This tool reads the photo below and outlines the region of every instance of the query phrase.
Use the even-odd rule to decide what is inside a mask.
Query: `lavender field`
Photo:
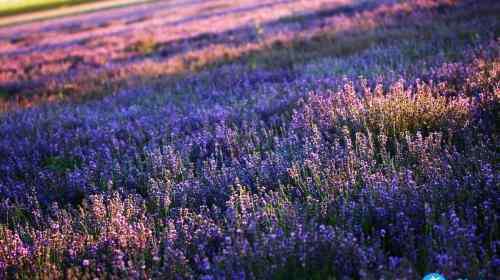
[[[164,0],[58,18],[0,27],[0,279],[417,279],[436,271],[448,279],[500,279],[500,174],[499,170],[500,78],[500,1],[490,0]]]

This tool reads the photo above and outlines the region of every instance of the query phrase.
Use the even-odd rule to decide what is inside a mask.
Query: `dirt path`
[[[135,4],[139,4],[156,1],[154,0],[110,0],[106,1],[101,1],[97,2],[65,7],[30,13],[11,16],[4,17],[0,18],[0,28],[24,23],[53,18],[84,13],[91,12],[99,10],[106,9],[121,7]]]

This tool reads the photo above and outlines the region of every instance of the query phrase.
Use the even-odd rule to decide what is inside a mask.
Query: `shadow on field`
[[[215,45],[222,45],[230,47],[237,47],[249,43],[258,43],[260,39],[259,33],[259,29],[276,29],[293,28],[298,32],[306,32],[318,27],[324,27],[324,21],[329,18],[340,15],[351,16],[356,13],[360,13],[374,9],[380,5],[379,3],[359,3],[355,5],[342,6],[304,14],[297,14],[281,18],[274,21],[264,23],[260,26],[247,26],[218,33],[214,32],[207,32],[191,37],[164,43],[155,43],[153,38],[146,39],[145,41],[138,41],[130,47],[131,50],[143,50],[130,57],[131,62],[150,57],[163,58],[184,54],[193,50],[202,49]],[[257,8],[265,8],[271,4],[253,6],[231,10],[231,12],[250,11]],[[189,18],[180,20],[175,24],[179,24],[193,19]],[[216,13],[216,15],[221,15],[229,13],[229,11]],[[207,18],[215,16],[214,14],[203,16],[201,18]],[[115,62],[127,62],[123,60],[115,60]],[[285,3],[294,1],[280,1]],[[195,19],[200,19],[198,14]]]
[[[153,37],[133,42],[125,50],[131,54],[126,57],[113,59],[106,64],[113,64],[113,68],[130,66],[145,60],[153,60],[160,63],[173,59],[180,60],[173,63],[176,67],[169,67],[167,74],[172,75],[181,74],[192,71],[196,72],[208,68],[241,60],[237,57],[243,53],[229,53],[248,44],[255,44],[263,48],[259,32],[255,26],[246,26],[230,30],[220,33],[204,33],[191,37],[163,43],[156,43]],[[57,65],[64,64],[68,66],[64,73],[60,73],[60,77],[52,73],[48,75],[40,75],[35,79],[30,79],[0,84],[0,92],[3,92],[2,96],[18,98],[22,104],[23,99],[32,100],[37,95],[50,96],[55,90],[58,95],[74,87],[68,86],[62,89],[47,89],[47,85],[53,83],[54,80],[63,81],[69,81],[65,84],[72,84],[71,80],[78,79],[79,75],[84,75],[90,71],[109,77],[115,75],[104,72],[113,72],[113,69],[103,69],[103,65],[87,60],[82,57],[72,55],[63,58],[49,61],[45,60],[30,65],[24,70],[29,75],[48,65]],[[305,14],[298,14],[263,23],[261,29],[274,29],[290,28],[300,29],[292,31],[306,32],[319,27],[327,18],[343,14],[347,16],[376,8],[379,4],[367,3],[351,6],[343,6]],[[248,12],[256,9],[269,8],[277,3],[269,3],[235,8],[228,11],[216,12],[210,11],[169,23],[163,27],[182,24],[193,20],[206,19],[224,14]],[[194,51],[204,50],[213,46],[221,46],[229,52],[219,57],[211,57],[209,52],[196,55],[189,55]],[[91,30],[95,27],[82,23],[71,23],[62,28],[67,32],[79,32]],[[70,48],[72,44],[53,44],[40,46],[41,49],[64,48]],[[85,45],[99,39],[99,36],[76,42]],[[28,37],[21,37],[16,39],[16,43],[28,43],[33,34]],[[23,51],[15,51],[4,55],[21,55]],[[290,0],[283,0],[278,3],[294,2]],[[37,49],[28,49],[24,53],[35,51]],[[105,34],[109,36],[119,35],[119,33]],[[262,53],[270,50],[262,48]],[[127,76],[120,79],[127,80]]]
[[[75,102],[98,98],[109,94],[124,86],[130,87],[142,85],[164,85],[194,73],[228,64],[240,64],[252,75],[260,76],[257,69],[265,69],[277,72],[268,80],[276,82],[293,79],[296,69],[309,61],[325,57],[342,57],[361,52],[377,44],[399,41],[409,39],[430,39],[434,25],[441,23],[449,24],[466,16],[473,16],[479,12],[472,9],[461,9],[457,15],[455,8],[451,8],[444,4],[431,8],[421,8],[417,11],[398,10],[393,13],[384,7],[378,10],[380,3],[363,3],[353,6],[343,6],[305,14],[297,14],[261,24],[260,26],[247,26],[220,33],[205,33],[189,38],[159,44],[152,38],[139,41],[129,45],[127,50],[132,54],[125,59],[116,59],[108,63],[110,67],[105,68],[79,58],[66,58],[62,61],[54,61],[50,63],[70,63],[69,71],[56,79],[63,81],[62,85],[52,83],[53,76],[45,76],[35,80],[29,80],[8,84],[0,84],[0,98],[3,102],[26,107],[49,101],[68,101]],[[357,28],[338,31],[328,25],[330,18],[343,15],[351,17],[365,12],[374,13],[381,22],[377,25],[357,26]],[[122,70],[144,61],[151,62],[154,66],[138,74],[130,74]],[[291,30],[295,36],[263,38],[261,30]],[[433,17],[432,23],[417,23],[419,17],[414,14],[430,13]],[[402,21],[418,24],[416,29],[403,29],[397,26]],[[498,4],[493,4],[489,11],[478,11],[492,16],[498,11]]]

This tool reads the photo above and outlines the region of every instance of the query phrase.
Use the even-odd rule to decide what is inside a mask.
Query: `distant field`
[[[0,0],[0,17],[9,16],[38,11],[80,4],[83,3],[94,2],[103,1],[101,0],[16,0],[12,1],[8,0]]]
[[[10,27],[27,23],[34,23],[42,21],[40,20],[57,19],[64,17],[87,14],[92,12],[124,8],[131,5],[145,4],[156,0],[76,0],[72,1],[64,0],[53,0],[41,1],[33,0],[25,1],[19,0],[12,2],[6,3],[0,7],[0,28],[3,27],[10,26]],[[2,8],[4,12],[2,15]]]

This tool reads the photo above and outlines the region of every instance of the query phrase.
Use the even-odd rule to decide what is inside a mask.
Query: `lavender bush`
[[[430,272],[439,272],[449,279],[496,279],[500,274],[498,134],[500,74],[498,13],[500,6],[496,1],[424,1],[352,1],[328,13],[314,12],[321,1],[278,4],[313,9],[308,13],[285,17],[275,21],[241,28],[241,34],[226,32],[207,40],[198,53],[183,53],[178,57],[195,60],[177,72],[153,60],[147,68],[131,56],[126,61],[98,68],[108,79],[105,83],[118,82],[111,92],[85,84],[85,64],[66,76],[34,75],[27,85],[37,79],[36,93],[30,107],[13,97],[0,117],[0,279],[417,279]],[[94,98],[54,102],[49,91],[69,82],[93,89]],[[120,68],[134,82],[124,84],[106,75]],[[161,56],[162,43],[147,41],[147,56]],[[130,45],[137,53],[145,46],[136,42]],[[224,53],[223,58],[207,56],[207,52]],[[213,7],[213,12],[234,7]],[[231,43],[232,36],[244,42]],[[167,61],[175,64],[176,56]]]

